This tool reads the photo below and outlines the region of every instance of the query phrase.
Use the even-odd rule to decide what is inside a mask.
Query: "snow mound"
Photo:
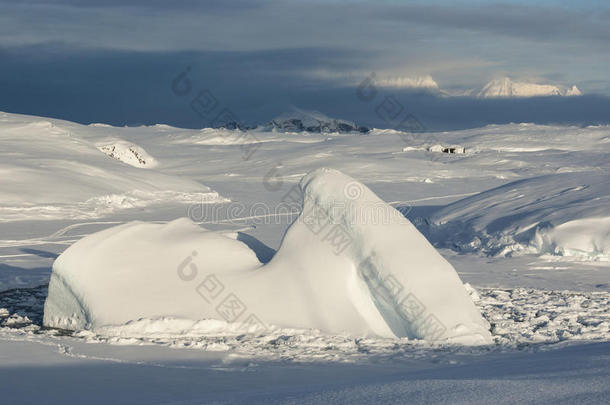
[[[35,117],[4,113],[0,115],[0,174],[0,222],[41,219],[64,219],[96,218],[123,209],[166,203],[221,202],[226,201],[208,187],[182,176],[163,173],[156,168],[157,162],[143,148],[110,134],[117,133],[118,129],[95,125],[86,126],[59,120],[41,120]],[[153,170],[140,170],[145,167]],[[110,159],[104,153],[114,158]]]
[[[335,170],[319,169],[303,177],[299,186],[288,194],[295,202],[303,202],[302,214],[288,229],[276,254],[268,264],[262,266],[253,250],[233,235],[208,231],[183,218],[164,225],[134,222],[105,230],[81,239],[64,252],[54,263],[44,314],[44,326],[67,329],[116,330],[136,321],[141,326],[146,319],[174,319],[170,322],[152,322],[161,334],[177,325],[191,325],[177,320],[213,320],[244,325],[244,332],[260,332],[275,326],[364,336],[399,337],[470,344],[490,344],[489,325],[481,316],[453,268],[427,241],[411,223],[362,184]]]
[[[554,227],[544,227],[537,229],[534,238],[532,238],[531,245],[539,252],[562,256],[575,257],[592,260],[606,261],[610,261],[610,217],[590,218],[570,221]]]
[[[575,85],[568,89],[560,87],[554,85],[512,81],[509,77],[493,80],[486,84],[483,88],[476,96],[483,98],[514,97],[530,97],[553,96],[578,96],[583,95]]]
[[[131,166],[142,168],[151,168],[157,166],[157,161],[142,148],[140,146],[124,141],[117,141],[107,144],[98,145],[98,149],[107,155]]]
[[[561,173],[541,176],[509,183],[448,205],[433,215],[428,223],[424,223],[420,228],[435,245],[452,248],[461,251],[481,251],[493,255],[511,255],[519,253],[550,254],[593,260],[610,260],[610,178],[604,174],[592,172],[585,176],[581,173]]]

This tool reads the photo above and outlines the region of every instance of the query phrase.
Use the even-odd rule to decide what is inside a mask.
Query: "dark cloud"
[[[555,41],[559,38],[572,40],[579,39],[593,40],[603,42],[605,46],[610,46],[607,42],[610,38],[610,27],[606,14],[595,11],[591,11],[533,6],[498,4],[493,4],[473,6],[443,7],[431,5],[405,5],[378,9],[378,14],[383,17],[397,22],[430,25],[445,30],[457,29],[466,31],[497,34],[534,40]]]
[[[188,103],[198,90],[209,89],[224,106],[239,112],[243,119],[252,122],[260,111],[289,106],[291,97],[305,90],[330,85],[316,80],[302,77],[299,71],[329,65],[340,69],[366,58],[365,54],[338,50],[309,48],[250,52],[211,51],[203,52],[145,52],[75,49],[55,44],[0,49],[0,59],[6,61],[0,67],[0,110],[58,117],[81,122],[106,122],[118,125],[163,122],[192,127],[201,127],[210,123],[192,112]],[[187,67],[190,67],[189,78],[194,88],[188,97],[178,97],[171,92],[172,80]]]
[[[513,5],[464,1],[416,3],[412,2],[240,0],[236,1],[36,0],[12,1],[0,0],[0,110],[55,116],[83,122],[103,121],[118,124],[159,121],[195,127],[205,125],[190,110],[186,102],[170,94],[168,82],[183,68],[190,65],[193,82],[210,89],[245,120],[260,121],[293,105],[366,121],[378,125],[370,108],[354,102],[353,86],[371,70],[381,77],[425,75],[430,73],[443,89],[459,90],[480,87],[498,74],[566,85],[577,84],[585,93],[610,92],[607,67],[610,63],[610,28],[607,9],[550,7],[548,1],[537,7],[521,2]],[[606,108],[606,98],[586,98],[567,100],[482,101],[458,98],[445,99],[400,92],[402,98],[433,126],[447,128],[470,126],[488,122],[522,121],[551,122],[553,111],[568,122],[581,123],[607,119],[594,100]]]
[[[219,13],[228,18],[234,18],[235,25],[258,26],[260,32],[273,28],[274,24],[283,28],[292,25],[294,32],[287,31],[283,33],[287,41],[295,40],[293,34],[302,35],[301,27],[308,26],[312,37],[316,37],[316,31],[326,32],[329,24],[334,22],[337,30],[345,30],[348,36],[360,31],[373,36],[383,32],[390,33],[383,29],[387,24],[398,23],[390,28],[397,36],[410,30],[413,25],[428,25],[444,31],[457,29],[472,32],[490,33],[529,39],[554,40],[558,37],[606,41],[610,36],[610,26],[607,22],[610,11],[606,9],[585,9],[542,6],[534,4],[485,3],[453,2],[446,3],[430,2],[408,2],[337,1],[333,2],[314,1],[242,0],[229,1],[217,0],[178,0],[172,1],[154,0],[25,0],[17,3],[7,0],[0,0],[6,13],[28,6],[30,11],[37,9],[42,10],[58,6],[76,11],[94,8],[111,12],[123,9],[130,9],[130,18],[137,19],[139,13],[144,17],[152,10],[183,17],[194,16],[201,19],[202,23],[218,26],[230,21],[225,19],[216,21],[206,18]],[[64,23],[68,25],[75,22],[66,17]]]
[[[391,126],[377,115],[376,108],[387,96],[394,96],[408,112],[412,113],[428,128],[438,130],[466,128],[495,123],[522,122],[574,124],[582,125],[610,123],[610,99],[599,96],[505,100],[481,100],[461,97],[447,98],[406,91],[379,89],[374,101],[364,102],[356,96],[355,87],[303,76],[293,68],[295,64],[304,69],[313,69],[331,64],[340,70],[371,56],[366,53],[356,53],[324,48],[315,48],[244,52],[142,52],[99,50],[75,50],[57,46],[47,45],[0,51],[0,58],[7,62],[0,65],[0,110],[61,118],[84,123],[103,122],[119,125],[166,123],[183,127],[207,127],[222,108],[228,108],[241,120],[248,123],[260,123],[294,107],[317,110],[336,116],[379,127]],[[218,101],[218,108],[206,116],[199,115],[188,105],[198,92],[208,89]],[[178,96],[171,91],[172,80],[188,66],[192,88],[188,95]]]

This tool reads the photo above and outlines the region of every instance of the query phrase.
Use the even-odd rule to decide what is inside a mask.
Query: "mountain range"
[[[375,81],[375,84],[381,87],[386,87],[406,89],[428,92],[442,96],[450,97],[453,96],[473,96],[479,98],[515,98],[536,97],[559,96],[579,96],[583,94],[576,85],[568,86],[535,83],[530,81],[515,81],[508,77],[504,77],[492,80],[480,89],[470,89],[458,92],[447,91],[442,89],[430,75],[416,77],[404,77],[379,79]]]

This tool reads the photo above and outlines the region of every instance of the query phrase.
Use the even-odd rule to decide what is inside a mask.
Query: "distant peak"
[[[282,114],[269,122],[266,126],[269,129],[280,132],[301,132],[324,133],[353,133],[351,132],[366,133],[370,131],[368,127],[360,126],[353,122],[329,117],[322,113],[315,111],[308,111],[296,109],[294,111]]]
[[[523,81],[514,81],[507,77],[504,77],[492,80],[485,85],[482,90],[478,92],[477,96],[481,98],[522,97],[564,96],[579,96],[583,94],[575,85],[570,88],[548,84],[540,84]]]
[[[573,85],[571,88],[566,91],[565,96],[580,96],[583,94],[576,85]]]

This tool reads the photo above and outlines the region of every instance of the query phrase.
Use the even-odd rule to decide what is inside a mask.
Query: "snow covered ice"
[[[411,223],[393,208],[383,202],[362,184],[335,170],[319,169],[302,178],[300,185],[304,198],[303,211],[286,233],[277,253],[268,264],[260,265],[254,252],[241,241],[197,227],[187,219],[177,220],[165,225],[132,223],[105,230],[82,239],[67,250],[55,261],[44,316],[44,326],[76,330],[115,326],[142,319],[175,317],[193,320],[216,319],[249,324],[253,321],[284,328],[317,329],[331,333],[350,333],[356,336],[368,335],[478,344],[491,343],[489,325],[478,312],[453,268],[428,242]]]
[[[3,146],[0,167],[7,175],[0,177],[0,223],[9,221],[38,219],[95,218],[126,208],[143,207],[169,200],[197,202],[203,200],[214,202],[221,200],[219,195],[208,187],[192,180],[140,169],[155,166],[156,160],[139,146],[115,137],[111,128],[92,125],[89,134],[94,134],[98,128],[104,135],[91,139],[80,131],[78,135],[73,132],[79,125],[65,123],[58,126],[56,122],[13,114],[0,113],[0,140]],[[114,159],[128,165],[115,165]]]
[[[103,396],[108,389],[142,404],[162,400],[247,401],[260,386],[269,392],[256,394],[258,402],[285,401],[288,396],[319,402],[337,398],[370,403],[380,392],[432,402],[471,399],[460,387],[471,386],[485,402],[498,401],[497,392],[508,392],[504,402],[537,401],[543,388],[549,397],[564,399],[579,395],[594,404],[607,396],[607,353],[610,336],[608,236],[609,201],[607,148],[610,131],[607,126],[574,127],[512,124],[403,137],[399,131],[373,128],[367,133],[279,132],[263,127],[247,131],[216,129],[189,130],[162,125],[123,128],[4,113],[0,115],[0,166],[13,175],[0,178],[0,256],[0,374],[10,401],[26,394],[45,403],[45,391],[67,402],[91,396],[48,376],[50,372],[67,376]],[[252,158],[245,160],[240,146],[245,134],[259,146]],[[176,394],[166,393],[173,376],[191,387]],[[439,396],[417,396],[434,385]],[[87,375],[112,383],[90,385]],[[28,389],[31,380],[47,391]],[[423,324],[430,314],[440,322]],[[404,313],[396,303],[411,303]]]
[[[586,405],[610,403],[610,79],[610,2],[595,0],[385,1],[363,0],[319,1],[188,1],[0,0],[0,404],[123,405],[275,404]]]

